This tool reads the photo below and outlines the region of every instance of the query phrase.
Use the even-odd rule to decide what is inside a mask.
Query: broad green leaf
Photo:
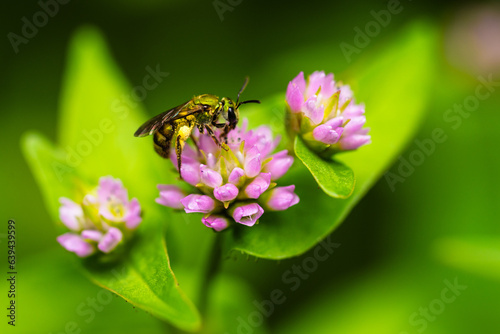
[[[76,179],[75,169],[69,166],[65,161],[65,156],[63,152],[57,149],[47,140],[39,134],[35,133],[28,133],[23,136],[21,148],[26,159],[40,187],[47,209],[52,217],[58,217],[59,199],[61,196],[72,198],[76,195],[76,190],[75,177]]]
[[[153,201],[158,194],[156,188],[163,170],[163,160],[158,158],[152,149],[151,140],[134,138],[133,134],[136,129],[147,118],[138,105],[123,107],[121,98],[131,93],[130,87],[120,75],[109,56],[103,40],[96,31],[87,28],[78,32],[72,43],[62,99],[60,142],[61,149],[55,149],[44,139],[35,135],[28,135],[23,142],[24,152],[41,189],[53,220],[58,221],[58,196],[74,197],[77,187],[84,185],[93,187],[97,185],[99,177],[109,175],[120,178],[128,190],[130,196],[138,198],[144,214],[144,219],[126,253],[118,262],[106,265],[83,261],[82,270],[97,284],[116,293],[132,304],[142,308],[159,318],[185,330],[196,330],[200,325],[200,317],[192,302],[184,295],[170,267],[170,262],[163,237],[166,223],[181,223],[181,217],[158,205]],[[54,161],[70,167],[67,173],[61,175],[53,167]]]
[[[439,241],[436,246],[436,254],[441,260],[448,265],[465,270],[496,279],[500,279],[500,237],[476,237],[448,238]]]
[[[335,76],[351,84],[357,101],[366,103],[367,126],[371,128],[372,143],[357,150],[339,155],[337,159],[353,170],[356,177],[356,184],[352,195],[346,199],[330,198],[317,189],[316,184],[307,171],[297,166],[282,179],[278,180],[278,186],[295,184],[297,193],[301,200],[299,204],[283,212],[265,212],[258,225],[251,228],[238,228],[225,239],[225,246],[229,249],[238,250],[258,257],[278,259],[299,255],[303,253],[338,227],[352,209],[395,160],[413,136],[424,115],[433,71],[436,36],[435,28],[428,23],[416,22],[407,28],[384,49],[377,54],[369,57],[365,63],[360,64],[344,76],[340,75]],[[262,105],[249,107],[248,115],[251,125],[267,123],[276,125],[277,115],[281,110],[281,124],[283,124],[284,100],[282,96],[262,101]],[[288,82],[283,82],[284,90]]]
[[[140,332],[147,328],[147,334],[168,334],[163,323],[146,312],[137,308],[114,294],[93,284],[84,277],[74,265],[72,254],[62,252],[58,249],[54,249],[19,259],[22,266],[22,290],[26,297],[19,297],[19,316],[15,327],[7,325],[6,321],[0,324],[0,333],[93,333],[98,334],[121,333],[135,333]],[[7,327],[5,332],[3,326]]]
[[[125,184],[139,185],[139,180],[157,180],[165,167],[165,161],[157,156],[153,149],[152,137],[136,138],[132,135],[141,124],[149,118],[145,113],[138,98],[145,97],[152,92],[146,88],[145,82],[157,88],[165,78],[157,74],[156,80],[151,73],[156,70],[156,63],[144,70],[144,79],[133,89],[124,77],[109,54],[105,42],[97,31],[91,28],[81,28],[75,35],[69,48],[67,66],[64,78],[60,106],[59,142],[66,155],[67,164],[76,168],[86,177],[93,180],[101,176],[110,174],[123,180]],[[151,190],[144,185],[133,190],[150,194]]]
[[[342,164],[332,160],[329,161],[321,158],[309,149],[305,144],[301,138],[298,135],[295,139],[294,147],[296,156],[298,157],[311,173],[314,178],[323,191],[330,196],[336,198],[348,198],[354,189],[355,181],[354,175],[352,169]]]

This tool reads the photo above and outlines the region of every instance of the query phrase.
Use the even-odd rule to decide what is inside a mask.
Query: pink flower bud
[[[218,200],[222,202],[225,202],[234,200],[238,195],[239,191],[237,187],[233,184],[232,183],[228,183],[220,187],[215,188],[214,191],[214,197]]]
[[[249,226],[253,226],[262,215],[265,211],[256,203],[250,203],[252,204],[243,205],[235,208],[232,215],[236,222],[245,225]]]
[[[271,180],[276,180],[283,176],[288,170],[292,166],[294,159],[293,157],[289,155],[287,150],[284,150],[277,153],[272,156],[272,160],[265,165],[264,171],[271,173]]]
[[[268,189],[271,181],[271,173],[262,173],[256,177],[245,189],[245,194],[246,194],[248,198],[257,199],[263,193]]]
[[[108,253],[115,249],[119,242],[122,240],[123,236],[122,232],[117,228],[111,227],[107,232],[102,238],[98,244],[98,249],[105,253]]]
[[[86,257],[92,254],[95,250],[93,246],[85,241],[81,236],[74,233],[66,233],[57,237],[57,241],[66,249],[71,252],[74,252],[77,256],[82,257]]]
[[[207,213],[211,212],[215,208],[215,204],[214,200],[210,197],[205,195],[191,194],[180,200],[183,205],[186,213],[196,212]]]
[[[201,164],[200,167],[201,182],[208,186],[212,188],[218,187],[222,185],[222,176],[217,172],[209,168],[205,165]]]
[[[184,207],[181,202],[181,199],[185,197],[185,194],[181,190],[181,189],[176,186],[170,185],[158,185],[157,187],[160,191],[160,197],[156,199],[156,202],[162,205],[176,209],[183,209]]]
[[[293,185],[283,187],[279,187],[272,189],[267,203],[268,208],[274,211],[283,211],[296,204],[299,203],[299,198],[294,192],[295,186]]]
[[[202,219],[203,224],[208,227],[213,229],[218,232],[219,232],[225,229],[229,226],[229,223],[227,219],[223,217],[214,215],[210,215],[209,217],[203,218]]]

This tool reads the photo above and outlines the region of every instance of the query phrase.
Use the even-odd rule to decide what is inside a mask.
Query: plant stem
[[[206,313],[209,300],[208,299],[211,286],[220,266],[222,250],[221,243],[222,238],[221,233],[216,233],[213,243],[211,252],[208,257],[207,269],[206,270],[205,279],[202,284],[201,289],[200,296],[201,294],[200,303],[200,310],[203,316]]]

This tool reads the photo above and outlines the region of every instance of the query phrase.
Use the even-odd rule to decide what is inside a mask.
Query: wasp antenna
[[[249,76],[245,77],[245,79],[244,83],[237,96],[237,100],[236,104],[238,105],[241,93],[244,91],[249,81],[249,77],[247,77]]]
[[[258,100],[249,100],[241,102],[238,105],[238,107],[243,104],[252,103],[256,103],[260,104],[261,102]]]

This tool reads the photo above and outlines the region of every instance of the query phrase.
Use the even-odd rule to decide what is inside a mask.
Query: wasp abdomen
[[[175,130],[171,124],[165,124],[153,134],[153,138],[154,148],[157,153],[164,158],[169,158],[169,154],[171,141]]]

